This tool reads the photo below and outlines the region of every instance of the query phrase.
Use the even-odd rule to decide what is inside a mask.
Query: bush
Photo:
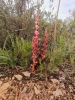
[[[32,55],[31,51],[32,47],[31,49],[31,43],[23,39],[23,37],[20,38],[20,39],[17,37],[14,38],[14,36],[10,34],[6,37],[6,39],[4,43],[3,49],[9,51],[10,50],[11,51],[10,54],[7,55],[11,55],[10,56],[13,61],[14,65],[18,65],[21,66],[22,69],[24,69],[28,67],[30,63],[31,59],[31,53]],[[10,47],[7,48],[6,43],[7,45],[7,41],[10,39],[11,44]]]
[[[12,43],[12,51],[11,49],[12,53],[12,58],[15,64],[18,65],[19,65],[23,68],[27,68],[29,66],[31,58],[31,51],[32,47],[31,49],[31,44],[32,43],[28,42],[22,38],[19,40],[16,36],[15,42],[13,38]]]
[[[50,52],[50,57],[49,55],[50,61],[50,62],[48,66],[49,69],[51,70],[55,70],[59,64],[60,66],[66,58],[66,51],[65,40],[62,35],[61,37],[60,35],[59,40],[57,44],[57,48],[55,52]]]
[[[7,65],[11,67],[14,67],[13,61],[10,56],[11,52],[10,54],[10,51],[4,50],[0,48],[0,65]]]

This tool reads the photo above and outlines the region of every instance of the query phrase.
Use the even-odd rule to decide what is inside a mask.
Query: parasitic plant
[[[48,35],[47,29],[45,29],[44,40],[44,41],[41,51],[41,59],[43,60],[47,57],[45,55],[47,51],[48,43],[49,38]]]
[[[34,35],[32,39],[32,59],[33,63],[31,64],[31,68],[32,72],[36,72],[34,71],[36,70],[38,65],[40,64],[39,60],[43,61],[46,57],[47,50],[49,37],[48,34],[47,29],[45,29],[45,30],[44,34],[45,32],[44,37],[44,41],[42,47],[43,48],[39,48],[39,23],[38,14],[36,14],[35,23],[35,30]]]
[[[33,64],[31,64],[32,71],[35,71],[35,68],[38,62],[37,59],[38,61],[38,55],[39,47],[38,49],[39,41],[39,23],[38,14],[36,14],[35,23],[35,30],[34,35],[32,39],[32,54]]]

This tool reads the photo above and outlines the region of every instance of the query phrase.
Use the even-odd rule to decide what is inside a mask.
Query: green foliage
[[[51,70],[55,70],[56,69],[58,65],[62,64],[64,59],[66,58],[66,53],[65,49],[66,51],[65,46],[65,40],[61,35],[57,44],[57,48],[55,52],[51,52],[50,55],[49,59],[50,57],[50,62],[48,66],[49,69]]]
[[[75,46],[75,41],[72,42],[74,43],[69,43],[67,55],[69,56],[70,62],[72,65],[74,64],[75,60],[75,50],[74,46],[75,48],[74,44]]]
[[[70,60],[71,64],[74,64],[75,58],[75,54],[70,54]]]
[[[39,69],[40,75],[42,73],[44,69],[44,65],[41,60],[40,58],[39,60],[39,66],[38,71]]]
[[[13,39],[12,42],[12,58],[15,64],[17,64],[21,66],[22,67],[27,68],[30,63],[31,57],[31,51],[32,47],[31,49],[31,44],[32,43],[28,42],[22,38],[19,40],[16,36],[15,42]]]
[[[31,51],[32,47],[31,49],[31,43],[25,40],[21,37],[20,40],[17,36],[14,40],[14,38],[12,34],[11,35],[9,34],[6,38],[6,39],[3,46],[4,51],[8,50],[6,51],[10,50],[11,52],[10,51],[10,56],[14,63],[14,64],[19,65],[20,65],[22,69],[23,69],[27,68],[30,64],[31,58]],[[7,44],[8,39],[10,39],[11,43],[11,45],[9,49],[7,50],[6,44]],[[8,55],[9,57],[9,54]]]
[[[57,48],[61,48],[63,51],[65,47],[65,39],[61,34],[60,36],[57,44]]]
[[[8,65],[8,66],[13,68],[14,66],[13,62],[10,56],[10,51],[0,49],[0,65]]]
[[[75,47],[74,49],[75,45],[75,40],[71,39],[73,40],[68,39],[66,42],[66,55],[70,61],[71,65],[73,65],[75,61]]]

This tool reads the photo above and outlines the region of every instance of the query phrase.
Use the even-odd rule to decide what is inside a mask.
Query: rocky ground
[[[31,74],[30,72],[26,71],[25,72],[20,70],[18,69],[20,68],[14,69],[12,70],[5,66],[3,67],[0,66],[0,100],[75,100],[75,71],[72,67],[72,66],[68,64],[64,64],[58,68],[56,69],[58,70],[49,73],[48,77],[44,77],[46,76],[43,74],[40,75],[36,74]]]

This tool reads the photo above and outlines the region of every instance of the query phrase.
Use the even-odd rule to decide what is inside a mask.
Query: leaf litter
[[[40,80],[38,73],[37,75],[35,74],[30,73],[29,71],[23,72],[19,70],[18,71],[18,72],[14,70],[9,69],[8,71],[10,72],[5,72],[5,71],[0,73],[1,74],[0,81],[0,100],[75,100],[75,71],[65,67],[63,69],[59,68],[59,70],[52,72],[51,71],[49,75],[48,76],[46,81],[45,76],[46,75],[41,75],[43,76]],[[66,75],[66,71],[67,69],[67,73]]]

